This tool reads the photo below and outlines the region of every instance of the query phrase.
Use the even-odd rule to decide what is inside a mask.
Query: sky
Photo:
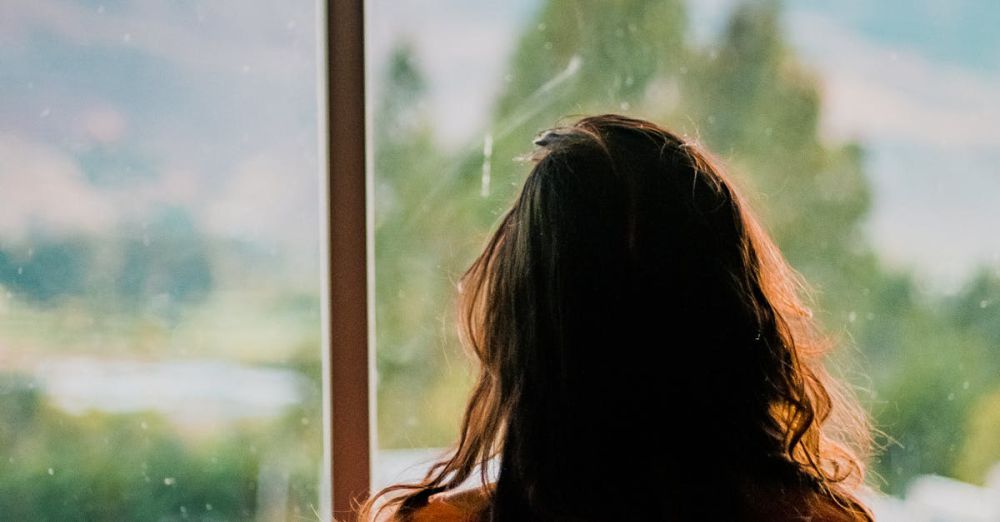
[[[151,220],[159,208],[184,208],[207,234],[308,250],[318,235],[318,173],[315,3],[308,0],[270,0],[248,3],[237,0],[12,0],[0,7],[0,244],[24,243],[33,234],[97,233]],[[978,265],[1000,262],[1000,109],[1000,3],[983,0],[840,1],[785,0],[783,27],[798,56],[822,78],[822,134],[832,144],[854,139],[864,145],[866,169],[874,188],[874,205],[866,228],[887,263],[918,273],[930,288],[952,290]],[[369,97],[377,98],[378,75],[394,42],[411,42],[431,87],[428,103],[436,118],[438,138],[445,147],[478,141],[520,29],[532,19],[540,0],[369,0],[367,10]],[[723,25],[736,0],[691,0],[688,5],[694,40],[707,46]]]
[[[804,0],[786,2],[785,29],[803,61],[818,71],[823,81],[823,132],[832,140],[854,140],[862,143],[868,153],[866,167],[874,188],[874,211],[867,228],[884,258],[898,267],[912,267],[930,289],[953,290],[976,265],[1000,266],[1000,203],[1000,66],[1000,4],[986,0],[868,2],[856,0],[833,3]]]
[[[239,0],[183,1],[143,0],[13,0],[0,3],[0,224],[0,245],[29,245],[32,238],[96,234],[112,238],[131,225],[143,227],[166,209],[184,209],[206,235],[308,250],[318,241],[319,175],[318,164],[315,6],[310,0],[256,1],[249,7]]]
[[[845,1],[787,0],[783,4],[783,31],[803,63],[818,73],[822,83],[821,135],[832,144],[855,140],[864,146],[866,171],[874,189],[873,207],[866,229],[883,259],[894,268],[914,272],[927,291],[954,292],[976,267],[987,265],[1000,270],[1000,177],[1000,31],[1000,3],[983,0]],[[371,0],[368,5],[368,35],[369,85],[376,85],[386,55],[396,41],[408,41],[416,49],[418,66],[425,72],[429,85],[428,104],[436,119],[438,137],[444,146],[458,146],[484,132],[490,108],[521,27],[529,22],[540,4],[537,0],[518,0],[504,3],[451,0]],[[692,36],[699,45],[709,45],[721,29],[737,0],[688,0]]]

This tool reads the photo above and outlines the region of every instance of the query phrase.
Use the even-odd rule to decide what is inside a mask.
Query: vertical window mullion
[[[369,332],[369,292],[365,152],[363,0],[335,0],[327,3],[327,114],[329,157],[328,209],[329,223],[329,341],[326,373],[328,380],[330,430],[327,435],[330,446],[331,494],[335,519],[339,521],[355,520],[350,508],[368,495],[371,475],[371,412]]]

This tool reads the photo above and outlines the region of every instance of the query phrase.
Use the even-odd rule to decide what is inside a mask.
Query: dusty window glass
[[[0,364],[0,513],[9,520],[311,519],[319,508],[322,442],[320,363],[320,152],[317,134],[317,11],[313,2],[119,1],[13,0],[0,9]]]
[[[658,121],[715,150],[741,185],[792,263],[815,288],[818,319],[841,346],[832,369],[855,388],[882,434],[876,437],[883,448],[871,463],[870,484],[884,493],[871,499],[880,520],[908,520],[929,514],[943,520],[1000,518],[989,498],[1000,496],[1000,351],[1000,244],[994,231],[1000,223],[1000,182],[995,167],[1000,147],[994,123],[1000,115],[995,93],[1000,83],[997,36],[986,29],[1000,10],[964,3],[910,5],[849,2],[850,10],[806,0],[782,2],[584,2],[541,0],[506,2],[443,2],[371,0],[368,4],[368,86],[373,118],[379,455],[376,478],[381,484],[420,473],[412,464],[427,460],[455,439],[469,383],[469,363],[456,342],[452,308],[456,282],[515,193],[528,167],[513,160],[529,151],[532,135],[576,115],[616,111]]]

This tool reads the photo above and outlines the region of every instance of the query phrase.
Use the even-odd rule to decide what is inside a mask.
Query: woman
[[[873,519],[853,492],[863,481],[863,464],[855,452],[865,447],[867,432],[863,416],[825,373],[820,359],[826,347],[799,295],[801,284],[732,185],[698,147],[649,122],[613,115],[584,118],[572,126],[551,130],[536,140],[535,164],[517,200],[459,284],[462,339],[481,363],[454,452],[433,467],[421,483],[387,487],[364,506],[364,518],[387,516],[393,520],[529,521],[534,520],[804,520],[865,521]],[[469,478],[481,480],[481,488],[459,491]],[[487,469],[496,470],[492,484]]]

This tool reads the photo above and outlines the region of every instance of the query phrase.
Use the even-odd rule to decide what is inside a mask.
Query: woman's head
[[[463,342],[478,357],[480,369],[454,455],[440,463],[400,500],[404,513],[434,493],[455,488],[496,456],[499,475],[492,493],[491,514],[501,519],[602,517],[633,510],[635,514],[736,513],[739,498],[725,498],[748,479],[810,480],[839,500],[851,500],[843,481],[862,477],[861,465],[843,442],[829,438],[822,427],[835,404],[852,419],[862,419],[831,386],[818,359],[825,347],[799,297],[800,283],[730,182],[698,147],[649,122],[604,114],[546,132],[536,140],[535,163],[520,194],[459,284],[459,319]]]

